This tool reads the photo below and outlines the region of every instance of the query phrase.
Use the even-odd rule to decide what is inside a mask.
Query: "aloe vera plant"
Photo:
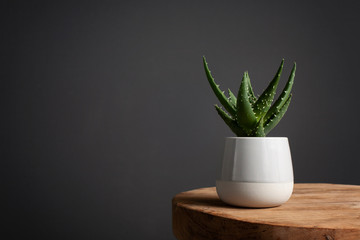
[[[248,72],[244,72],[244,73],[237,96],[228,88],[228,98],[225,94],[215,82],[208,67],[205,57],[203,57],[203,62],[207,78],[211,87],[224,109],[215,104],[215,108],[220,116],[233,132],[239,137],[264,137],[277,125],[284,115],[288,108],[292,97],[291,91],[294,81],[296,66],[295,62],[288,80],[282,92],[273,105],[272,104],[282,72],[284,64],[284,58],[282,61],[273,79],[260,96],[256,97],[252,88]]]

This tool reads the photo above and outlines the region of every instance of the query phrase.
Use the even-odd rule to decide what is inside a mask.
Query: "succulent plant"
[[[244,72],[244,73],[237,96],[228,88],[228,98],[215,82],[208,67],[205,57],[203,57],[203,62],[207,78],[214,93],[224,108],[223,109],[217,105],[214,105],[219,115],[234,133],[239,137],[264,137],[277,125],[284,115],[288,108],[292,97],[291,90],[294,80],[296,68],[296,64],[295,62],[288,80],[282,92],[273,105],[272,104],[284,65],[284,58],[282,61],[273,79],[260,96],[256,97],[252,88],[248,72]]]

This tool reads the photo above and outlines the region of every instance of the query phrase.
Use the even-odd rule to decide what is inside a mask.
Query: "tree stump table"
[[[257,209],[233,207],[225,204],[219,200],[215,188],[203,188],[181,193],[174,197],[172,203],[173,232],[178,240],[229,240],[236,239],[295,240],[338,240],[360,240],[360,186],[329,184],[295,184],[293,194],[288,202],[278,207]]]

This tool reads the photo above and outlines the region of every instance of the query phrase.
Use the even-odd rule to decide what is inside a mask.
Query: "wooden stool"
[[[249,239],[306,240],[318,239],[331,240],[360,240],[360,186],[350,185],[324,184],[295,184],[293,194],[288,202],[279,207],[258,209],[232,207],[219,200],[214,187],[208,188],[203,188],[181,193],[174,197],[172,203],[173,232],[178,240],[216,240]]]

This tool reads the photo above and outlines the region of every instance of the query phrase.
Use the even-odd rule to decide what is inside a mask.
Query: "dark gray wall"
[[[229,87],[236,92],[243,71],[248,70],[256,92],[260,93],[273,76],[282,58],[286,58],[283,85],[289,74],[293,61],[297,62],[298,68],[293,91],[293,100],[283,120],[269,136],[288,136],[291,144],[296,182],[320,182],[360,184],[358,151],[359,119],[359,81],[360,25],[359,5],[353,1],[232,1],[5,1],[1,5],[2,30],[1,77],[1,157],[2,223],[0,234],[8,234],[8,239],[91,239],[173,239],[171,227],[171,198],[177,193],[195,188],[213,186],[219,162],[222,156],[224,137],[233,136],[215,112],[213,104],[217,102],[205,78],[201,57],[205,54],[213,74],[224,89]]]

